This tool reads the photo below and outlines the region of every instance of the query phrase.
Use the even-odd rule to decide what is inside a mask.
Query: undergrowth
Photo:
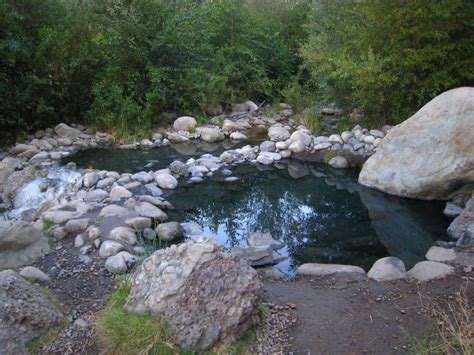
[[[434,354],[474,354],[474,307],[470,305],[467,293],[468,281],[461,286],[460,291],[455,295],[454,299],[448,300],[436,300],[425,295],[420,295],[423,307],[427,312],[435,321],[436,332],[428,337],[416,339],[411,339],[412,345],[410,353],[423,355]]]

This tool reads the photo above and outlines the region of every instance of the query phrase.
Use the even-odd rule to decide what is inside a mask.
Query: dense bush
[[[297,112],[313,112],[321,102],[336,102],[348,110],[354,107],[361,108],[376,125],[387,119],[398,121],[407,117],[428,100],[447,89],[473,81],[473,3],[468,0],[332,0],[179,0],[86,0],[0,0],[0,126],[2,130],[15,128],[32,129],[62,121],[71,122],[85,119],[122,137],[144,133],[153,125],[168,123],[163,113],[203,115],[207,106],[220,103],[227,107],[234,102],[247,99],[269,103],[287,99]]]
[[[362,108],[376,125],[387,119],[397,122],[405,119],[434,96],[448,89],[472,82],[474,71],[474,3],[469,0],[332,0],[332,1],[313,1],[308,27],[310,33],[308,41],[302,48],[302,53],[315,81],[326,96],[347,106],[353,105]]]

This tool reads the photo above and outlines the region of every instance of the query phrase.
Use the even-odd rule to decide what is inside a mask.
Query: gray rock
[[[190,132],[195,130],[197,123],[196,119],[192,117],[187,116],[183,116],[176,119],[173,124],[173,128],[177,131],[186,131]]]
[[[229,138],[234,141],[242,141],[247,139],[247,136],[245,134],[238,132],[234,132],[230,134]]]
[[[411,279],[417,280],[422,282],[427,281],[434,279],[443,278],[453,273],[454,273],[454,267],[442,263],[431,261],[423,261],[418,263],[411,269],[407,272],[407,276]]]
[[[428,251],[425,256],[428,261],[431,261],[445,263],[451,263],[455,261],[456,259],[456,252],[453,250],[435,246],[432,246]]]
[[[193,222],[185,222],[187,223],[182,223],[181,225],[184,230],[185,233],[189,235],[198,235],[203,233],[203,231],[201,227],[197,224]]]
[[[260,144],[260,151],[265,152],[275,152],[276,150],[276,146],[274,142],[272,141],[265,141]]]
[[[406,278],[406,269],[403,261],[395,257],[386,257],[377,260],[369,271],[367,276],[377,281],[389,281]]]
[[[226,345],[232,343],[257,322],[262,291],[262,286],[255,271],[250,268],[245,261],[236,260],[215,241],[200,239],[157,251],[143,262],[132,276],[130,293],[124,306],[128,312],[139,313],[149,313],[160,318],[168,324],[175,343],[188,351],[204,352],[217,345]]]
[[[110,272],[114,274],[123,274],[133,267],[137,259],[131,254],[125,251],[122,251],[117,254],[113,256],[108,257],[105,263],[105,268]]]
[[[225,138],[224,134],[219,128],[215,127],[204,127],[199,130],[199,131],[201,139],[206,142],[218,142],[224,140]]]
[[[85,195],[85,200],[89,202],[94,202],[101,201],[108,197],[109,197],[109,192],[108,194],[105,190],[99,189],[94,189],[94,190],[87,192],[86,197]]]
[[[167,134],[168,140],[174,143],[184,143],[189,141],[189,138],[186,137],[178,133],[174,132],[171,132]]]
[[[276,142],[280,141],[284,141],[290,138],[290,134],[288,130],[282,127],[278,127],[272,126],[274,127],[270,127],[268,131],[268,135],[271,140]]]
[[[133,228],[138,231],[142,231],[146,228],[150,228],[151,226],[151,220],[150,218],[142,217],[137,217],[135,218],[128,219],[124,222],[132,228]]]
[[[41,231],[35,228],[27,222],[19,221],[14,223],[6,221],[4,222],[0,222],[0,269],[13,268],[21,266],[35,262],[39,258],[46,254],[49,250],[48,240]]]
[[[125,249],[123,245],[121,243],[111,240],[105,240],[101,245],[99,251],[99,255],[102,257],[109,257],[117,254],[121,251]]]
[[[247,243],[252,247],[266,247],[270,246],[273,250],[277,250],[283,248],[284,244],[281,242],[273,238],[271,234],[267,232],[268,233],[260,232],[251,232],[247,237]]]
[[[36,175],[36,171],[34,167],[28,166],[22,170],[13,172],[6,180],[3,184],[3,191],[6,204],[11,204],[17,192],[25,185],[29,182],[35,179]]]
[[[257,158],[257,162],[264,165],[269,165],[273,163],[274,161],[278,161],[281,159],[281,155],[278,153],[266,152],[261,152],[258,156]]]
[[[43,220],[48,220],[56,224],[62,224],[68,221],[68,220],[77,218],[81,217],[82,213],[80,212],[71,211],[55,210],[49,210],[45,212],[42,214]]]
[[[19,273],[20,275],[29,281],[35,282],[46,283],[51,282],[50,277],[39,269],[35,267],[31,266],[26,266],[21,269]]]
[[[115,216],[118,217],[122,217],[127,216],[131,214],[130,212],[131,211],[126,208],[116,205],[110,205],[106,206],[100,211],[99,216],[102,217],[111,217]]]
[[[85,242],[84,238],[82,234],[80,234],[76,236],[74,240],[74,244],[75,248],[80,248],[84,246]]]
[[[156,196],[161,196],[163,193],[161,189],[153,183],[151,183],[145,185],[146,190],[153,196],[158,197]]]
[[[84,231],[87,229],[89,222],[89,218],[84,218],[82,219],[72,219],[67,222],[64,227],[65,230],[69,233],[79,233]]]
[[[299,266],[297,270],[297,275],[303,275],[320,276],[331,275],[341,273],[351,273],[364,274],[365,276],[365,271],[361,268],[356,266],[348,265],[329,264],[311,263],[307,263]]]
[[[132,197],[133,194],[127,189],[125,187],[119,186],[114,186],[111,190],[109,195],[111,200],[114,201],[120,200],[123,199],[127,199],[131,197]]]
[[[272,265],[277,264],[285,259],[280,255],[273,251],[273,248],[269,246],[251,247],[237,247],[239,246],[231,248],[231,253],[234,257],[243,259],[247,261],[250,266],[257,266]]]
[[[171,173],[172,174],[178,176],[187,176],[188,174],[188,169],[186,165],[180,161],[174,161],[170,164],[169,169]]]
[[[103,189],[109,187],[113,185],[115,181],[115,179],[111,178],[106,178],[97,182],[96,188]]]
[[[443,212],[447,217],[454,218],[461,214],[463,210],[464,209],[452,203],[450,203],[448,202],[445,207],[444,211]]]
[[[459,216],[458,216],[453,220],[448,228],[448,233],[451,237],[455,239],[459,239],[463,237],[466,233],[474,224],[474,197],[472,197],[466,204],[464,209]]]
[[[1,306],[0,317],[0,354],[29,354],[27,344],[34,339],[37,338],[58,327],[65,321],[64,317],[55,305],[50,301],[46,295],[41,292],[41,288],[26,281],[12,270],[0,271],[0,302]]]
[[[89,172],[91,173],[86,173],[83,178],[83,183],[84,187],[89,188],[93,186],[98,182],[99,178],[96,172]]]
[[[82,133],[81,131],[75,128],[69,126],[63,123],[59,123],[54,129],[55,133],[60,137],[67,137],[73,139],[77,139]]]
[[[150,240],[155,240],[156,238],[156,232],[151,228],[145,228],[142,232],[143,239],[144,238]]]
[[[21,213],[21,220],[27,222],[33,222],[37,217],[37,213],[36,209],[32,208],[26,210]]]
[[[329,136],[328,141],[333,144],[339,144],[343,145],[344,144],[344,140],[342,139],[340,135],[336,134],[332,134],[334,135]]]
[[[168,217],[161,209],[155,206],[148,202],[138,202],[135,207],[135,210],[140,216],[145,217],[156,219],[160,221],[165,221],[169,218]]]
[[[128,227],[124,227],[121,226],[113,228],[109,234],[109,239],[114,240],[123,244],[134,245],[136,244],[137,240],[137,238],[134,230]]]
[[[101,235],[101,231],[100,229],[96,227],[93,227],[88,230],[88,236],[89,240],[93,241],[99,239]]]
[[[155,231],[160,240],[168,242],[173,241],[184,238],[184,230],[180,224],[176,222],[168,222],[166,223],[162,223],[158,225],[155,229]]]
[[[349,164],[346,158],[342,156],[337,156],[330,159],[328,164],[332,167],[337,169],[341,169],[348,168],[349,166]]]
[[[163,189],[174,189],[178,186],[178,182],[174,176],[165,173],[156,176],[155,179],[159,187]]]
[[[474,184],[474,144],[472,144],[472,133],[474,129],[474,121],[471,116],[474,111],[474,88],[468,87],[463,87],[450,90],[438,96],[428,103],[411,117],[388,132],[379,148],[365,163],[359,175],[359,183],[398,196],[425,199],[448,199],[457,194],[462,193]]]
[[[143,171],[132,175],[131,178],[144,184],[148,183],[152,181],[153,181],[153,176],[150,174],[146,172]]]

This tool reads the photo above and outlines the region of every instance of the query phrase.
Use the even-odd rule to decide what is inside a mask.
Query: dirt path
[[[422,303],[427,303],[426,297],[437,298],[446,300],[452,298],[468,278],[461,270],[454,276],[444,280],[440,280],[418,285],[404,281],[382,283],[360,278],[356,279],[347,277],[299,278],[289,282],[275,281],[264,281],[266,299],[281,304],[296,304],[297,322],[290,332],[293,339],[290,349],[295,354],[391,354],[409,352],[409,343],[408,333],[411,337],[424,337],[433,333],[433,320],[424,315]],[[474,289],[471,283],[468,288],[471,305],[474,302]]]

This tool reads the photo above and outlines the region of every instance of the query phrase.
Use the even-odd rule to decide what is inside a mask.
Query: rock
[[[270,141],[265,141],[260,144],[260,151],[263,152],[275,152],[276,150],[276,146],[274,142]]]
[[[118,242],[111,240],[105,240],[101,245],[99,251],[99,255],[102,257],[109,257],[117,254],[121,251],[124,250],[124,246]]]
[[[112,188],[109,196],[112,201],[116,201],[122,199],[127,199],[131,197],[132,197],[133,194],[127,189],[121,186],[116,186]]]
[[[13,268],[32,263],[47,253],[49,249],[48,241],[41,231],[26,222],[21,221],[15,222],[4,221],[0,223],[0,269]]]
[[[243,103],[237,103],[232,105],[232,113],[238,113],[247,112],[249,111],[249,107],[247,103],[245,102]]]
[[[69,233],[79,233],[84,231],[87,229],[89,222],[89,218],[85,218],[81,219],[72,219],[66,222],[64,229]]]
[[[275,161],[277,161],[281,159],[281,155],[278,153],[266,152],[262,152],[258,155],[257,159],[257,163],[258,162],[265,165],[269,165],[271,164]]]
[[[160,221],[165,221],[169,218],[168,217],[161,209],[153,205],[148,202],[138,202],[135,207],[135,210],[140,216],[145,217],[156,219]]]
[[[71,219],[79,218],[82,214],[83,213],[70,211],[54,210],[49,210],[42,214],[43,220],[47,220],[52,222],[55,224],[62,224],[66,222]]]
[[[456,252],[453,250],[435,246],[434,246],[430,248],[425,256],[428,261],[438,262],[445,263],[451,263],[455,261],[456,259]]]
[[[306,150],[306,145],[302,142],[304,141],[296,141],[292,143],[291,143],[289,147],[289,151],[290,151],[293,153],[300,153]]]
[[[427,281],[434,279],[443,278],[450,274],[454,273],[454,267],[442,263],[431,261],[423,261],[418,263],[411,269],[407,272],[407,276],[411,279],[417,280],[422,282]]]
[[[311,263],[307,263],[299,266],[297,270],[297,275],[302,275],[321,276],[330,275],[340,273],[352,273],[365,274],[365,272],[362,268],[355,266],[349,265],[327,264]]]
[[[277,250],[283,248],[284,244],[281,242],[273,238],[271,234],[267,232],[268,233],[260,232],[252,232],[246,237],[248,245],[252,247],[266,247],[270,246],[273,250]]]
[[[74,140],[78,138],[82,133],[82,132],[78,130],[63,123],[59,123],[54,129],[55,133],[60,137],[66,137],[70,138]]]
[[[158,225],[155,229],[155,231],[160,240],[168,242],[173,241],[184,238],[184,230],[180,224],[176,222],[168,222],[166,223],[162,223]]]
[[[150,183],[145,185],[146,190],[153,196],[158,197],[156,196],[161,196],[163,193],[161,189],[154,183]]]
[[[227,119],[225,119],[222,126],[222,130],[227,133],[229,133],[235,131],[237,128],[237,126],[235,122],[231,120]]]
[[[375,129],[371,129],[369,133],[373,136],[377,138],[384,138],[385,134],[383,131]]]
[[[268,133],[270,140],[278,142],[279,141],[285,141],[290,138],[290,134],[288,130],[282,127],[276,127],[274,126],[269,128]]]
[[[344,143],[347,143],[348,142],[350,138],[354,137],[354,133],[350,131],[345,131],[341,133],[341,139],[342,139]]]
[[[336,134],[332,134],[334,135],[329,136],[328,141],[333,144],[344,144],[344,140],[342,139],[340,135]]]
[[[105,263],[105,268],[110,272],[114,274],[118,274],[118,275],[126,273],[130,269],[132,268],[136,261],[135,257],[131,254],[125,251],[122,251],[117,254],[113,256],[108,257]]]
[[[223,133],[219,128],[215,127],[204,127],[199,130],[201,139],[206,142],[217,142],[221,141],[225,139],[225,137]]]
[[[115,181],[115,179],[111,178],[106,178],[97,182],[96,186],[98,189],[102,189],[107,188],[113,185]]]
[[[160,188],[165,189],[174,189],[178,186],[178,182],[176,178],[173,176],[169,174],[160,174],[155,177],[155,180]]]
[[[230,139],[234,141],[242,141],[247,139],[247,136],[245,134],[238,132],[234,132],[230,134]]]
[[[223,108],[221,104],[219,103],[218,103],[214,105],[209,105],[206,109],[206,114],[213,116],[219,115],[223,113]]]
[[[39,269],[35,267],[31,266],[26,266],[21,269],[19,273],[20,275],[29,281],[35,282],[46,283],[51,282],[50,277]]]
[[[451,237],[455,239],[459,239],[463,237],[470,228],[474,228],[474,197],[472,197],[466,204],[464,209],[459,216],[458,216],[453,220],[448,228],[448,233]]]
[[[456,217],[462,213],[463,209],[460,207],[452,203],[447,203],[445,208],[443,212],[445,216],[452,218]]]
[[[171,173],[172,174],[176,176],[187,176],[188,174],[188,169],[186,165],[180,161],[176,160],[177,161],[174,161],[170,164],[169,169]]]
[[[27,210],[26,210],[21,213],[21,220],[27,222],[33,222],[37,217],[37,213],[36,209],[32,208]]]
[[[395,257],[386,257],[377,260],[369,271],[367,276],[377,281],[389,281],[406,278],[406,270],[403,261]]]
[[[248,106],[247,107],[249,112],[252,113],[258,110],[258,105],[253,102],[254,101],[248,100],[244,103]]]
[[[197,123],[196,119],[192,117],[187,116],[183,116],[176,119],[173,124],[173,129],[177,131],[186,131],[190,132],[195,130]]]
[[[74,240],[74,244],[75,248],[81,248],[85,243],[83,235],[80,234],[76,236]]]
[[[86,173],[83,178],[83,183],[84,187],[89,188],[93,186],[98,182],[99,178],[97,173],[95,172],[89,172],[91,173]]]
[[[151,228],[145,228],[142,232],[143,237],[149,240],[155,240],[156,238],[156,232]]]
[[[109,234],[109,239],[114,240],[121,243],[131,245],[135,245],[137,241],[137,238],[134,230],[130,228],[120,226],[113,228]]]
[[[127,216],[130,214],[130,210],[127,209],[127,208],[112,204],[105,207],[100,211],[99,216],[102,217],[111,217],[115,216],[116,217],[122,217]]]
[[[3,188],[4,196],[6,203],[12,202],[17,192],[25,185],[29,182],[35,179],[36,175],[36,171],[35,168],[31,166],[28,166],[22,170],[13,172],[6,180],[3,184]]]
[[[96,227],[93,227],[88,230],[88,236],[89,240],[93,241],[99,239],[101,235],[101,231],[100,229]]]
[[[153,176],[150,174],[146,172],[143,171],[132,175],[131,177],[132,179],[140,182],[141,183],[145,184],[150,182],[153,181]]]
[[[280,255],[273,251],[273,248],[270,246],[248,247],[242,247],[236,246],[231,249],[231,253],[234,257],[243,259],[247,261],[250,266],[257,266],[272,265],[277,264],[285,259]]]
[[[0,354],[26,354],[30,353],[27,346],[29,342],[55,329],[62,324],[65,320],[63,316],[54,303],[50,301],[46,295],[41,292],[41,288],[26,281],[15,272],[10,270],[0,272],[0,302],[1,306],[0,317]]]
[[[140,142],[140,146],[145,149],[153,148],[155,146],[153,142],[151,140],[147,139],[142,139]]]
[[[346,158],[342,156],[336,156],[332,158],[331,158],[328,163],[332,168],[341,169],[348,168],[349,166],[349,164]]]
[[[105,190],[99,189],[95,189],[86,193],[85,200],[89,202],[95,202],[103,200],[108,197],[109,197],[109,192],[108,194]]]
[[[62,146],[71,146],[73,144],[73,140],[71,138],[67,137],[61,137],[57,139],[58,144]]]
[[[73,327],[74,326],[78,328],[86,328],[88,327],[88,323],[84,320],[81,318],[76,319],[73,323]]]
[[[186,137],[178,133],[174,132],[171,132],[167,134],[167,136],[169,141],[175,143],[184,143],[189,141],[189,138]]]
[[[249,267],[245,261],[236,260],[216,242],[212,240],[200,239],[157,251],[140,265],[131,278],[131,289],[125,305],[126,311],[137,313],[150,313],[168,324],[175,343],[181,347],[190,351],[202,352],[210,349],[216,345],[226,345],[232,343],[258,321],[259,307],[262,291],[262,286],[255,271]]]
[[[138,231],[142,231],[146,228],[150,228],[151,226],[151,220],[150,218],[142,217],[137,217],[135,218],[128,219],[124,222],[132,228],[133,228]]]
[[[305,132],[307,131],[298,130],[298,131],[293,132],[290,137],[290,150],[291,148],[291,144],[296,142],[300,142],[305,148],[309,146],[310,146],[313,141],[313,137],[309,134]]]
[[[428,103],[409,119],[391,129],[387,134],[376,152],[365,163],[359,177],[359,183],[398,196],[425,199],[449,199],[474,183],[474,146],[472,142],[472,133],[474,129],[474,121],[472,117],[474,110],[474,88],[463,87],[445,92]]]
[[[315,145],[313,149],[316,151],[318,150],[322,150],[330,148],[332,145],[332,144],[328,142],[326,143],[320,143],[316,145]]]
[[[363,140],[364,143],[373,145],[375,141],[375,137],[370,135],[368,135],[364,137]]]
[[[181,225],[184,230],[185,233],[189,235],[198,235],[203,233],[203,231],[201,227],[197,224],[193,222],[189,222],[185,223],[182,223]]]

